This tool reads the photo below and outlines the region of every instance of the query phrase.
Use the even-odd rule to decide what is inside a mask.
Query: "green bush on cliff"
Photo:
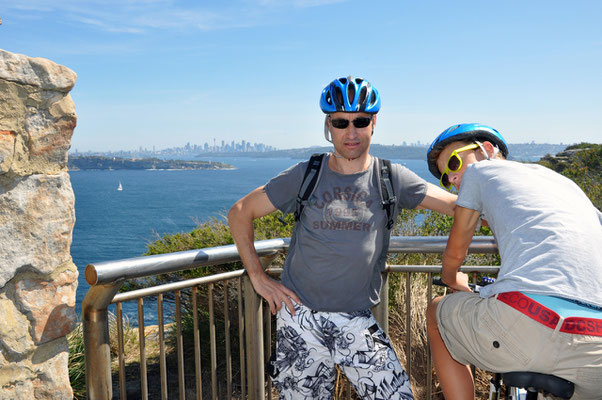
[[[229,245],[234,243],[228,226],[223,220],[212,218],[207,221],[199,224],[192,231],[166,235],[147,245],[147,252],[143,255],[152,255]],[[290,237],[292,233],[294,223],[293,215],[284,215],[278,211],[255,221],[254,220],[255,240]],[[162,282],[206,276],[215,273],[235,270],[243,268],[242,263],[238,262],[233,262],[216,266],[204,267],[159,276],[158,280]],[[138,286],[140,282],[129,285],[130,290]]]

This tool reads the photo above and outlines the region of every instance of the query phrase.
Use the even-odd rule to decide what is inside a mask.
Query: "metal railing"
[[[265,312],[262,300],[255,292],[250,281],[243,270],[228,272],[151,287],[118,294],[119,289],[125,281],[195,268],[240,261],[236,246],[231,245],[212,248],[89,264],[85,271],[86,280],[91,286],[82,303],[82,318],[85,348],[87,394],[90,399],[113,399],[111,357],[109,337],[109,304],[116,304],[117,335],[120,399],[127,397],[126,384],[122,308],[121,304],[126,301],[137,301],[139,349],[140,397],[146,400],[149,396],[147,374],[143,298],[151,296],[156,297],[158,322],[160,394],[162,399],[168,399],[167,371],[163,306],[165,293],[172,293],[175,300],[175,328],[178,377],[178,399],[186,398],[186,390],[181,308],[182,291],[190,290],[193,315],[192,327],[194,338],[194,373],[195,399],[203,399],[203,384],[201,363],[198,294],[199,288],[207,286],[207,297],[211,368],[210,372],[211,398],[232,398],[233,379],[230,328],[230,304],[237,304],[239,368],[239,397],[253,399],[272,398],[269,382],[267,392],[264,370],[265,361],[270,355],[272,334],[270,312]],[[447,242],[447,237],[392,237],[388,253],[442,253]],[[220,358],[226,369],[225,393],[218,393],[215,309],[213,301],[216,283],[223,288],[224,358]],[[280,268],[269,268],[275,256],[288,250],[290,238],[254,242],[263,266],[273,274],[281,273]],[[409,284],[411,272],[428,273],[428,296],[431,297],[430,274],[440,272],[440,266],[418,265],[388,265],[385,272],[406,272],[406,279]],[[381,303],[373,308],[373,313],[384,329],[388,331],[388,282],[386,278],[381,295]],[[470,253],[496,253],[497,247],[492,237],[475,237],[469,249]],[[468,272],[495,273],[499,267],[474,266],[462,268]],[[410,288],[406,284],[406,325],[410,326]],[[236,283],[236,302],[229,301],[232,280]],[[405,368],[409,375],[413,366],[408,351]],[[411,349],[411,334],[407,330],[405,348]],[[429,376],[428,393],[430,398],[431,381]],[[427,370],[431,370],[429,356]]]

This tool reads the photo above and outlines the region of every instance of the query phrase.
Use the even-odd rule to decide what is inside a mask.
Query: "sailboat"
[[[117,189],[117,191],[122,191],[123,189],[121,182],[120,181]]]

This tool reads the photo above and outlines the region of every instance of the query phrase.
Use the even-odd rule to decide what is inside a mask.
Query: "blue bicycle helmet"
[[[441,179],[441,174],[436,164],[437,159],[443,149],[450,143],[458,141],[489,141],[498,147],[503,156],[507,158],[508,152],[508,148],[505,140],[497,130],[486,125],[475,123],[466,123],[452,126],[443,131],[431,144],[427,151],[427,158],[429,170],[437,179]]]
[[[320,101],[320,105],[323,112],[327,114],[338,112],[362,112],[376,114],[380,109],[381,103],[378,91],[367,81],[361,78],[355,78],[351,75],[346,78],[342,77],[333,81],[327,86],[323,90]]]

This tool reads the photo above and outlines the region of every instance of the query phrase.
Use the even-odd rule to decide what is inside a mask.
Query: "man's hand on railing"
[[[291,314],[295,316],[295,310],[293,302],[300,304],[301,302],[296,294],[285,286],[271,278],[266,273],[262,273],[254,275],[249,274],[251,281],[256,292],[268,302],[271,313],[274,315],[281,309],[283,305],[286,305]]]

